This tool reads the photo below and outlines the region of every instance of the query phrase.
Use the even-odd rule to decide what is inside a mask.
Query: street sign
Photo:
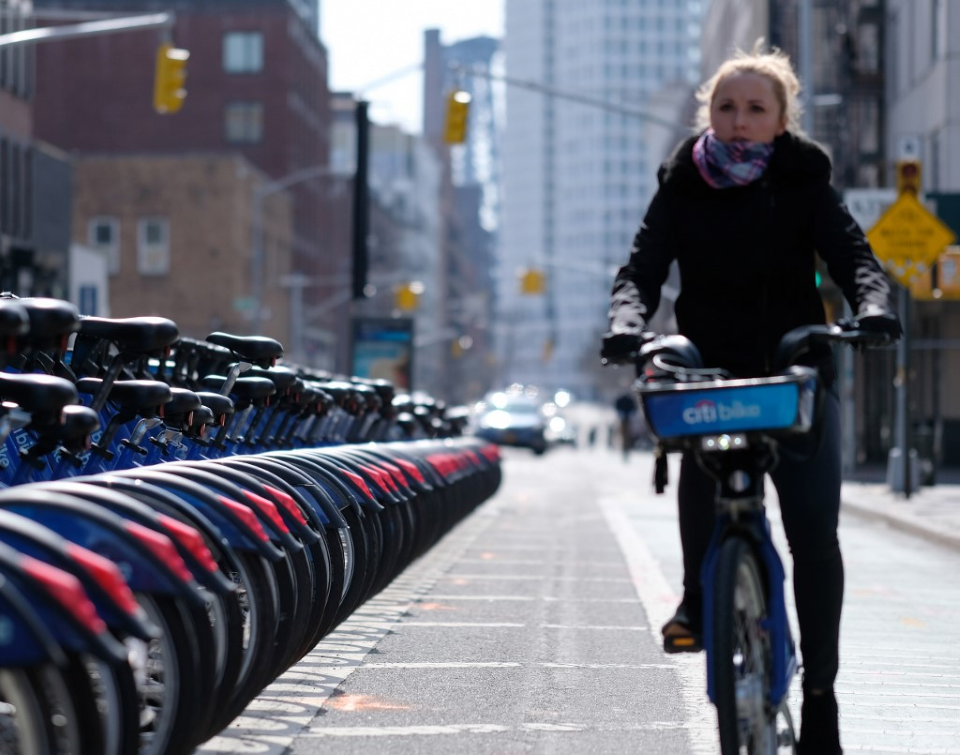
[[[941,293],[941,298],[960,299],[960,247],[951,247],[938,259],[938,288]]]
[[[892,275],[905,286],[909,286],[913,279],[929,271],[946,246],[954,242],[956,238],[952,230],[924,207],[913,194],[905,193],[899,197],[868,232],[867,237],[876,255]]]
[[[919,301],[931,301],[954,300],[960,299],[960,247],[950,245],[937,260],[933,269],[929,272],[917,277],[911,282],[910,291],[912,298]]]
[[[865,231],[873,227],[886,209],[897,200],[897,191],[892,188],[867,188],[863,189],[847,189],[844,193],[844,201],[850,213],[861,229]]]
[[[921,142],[920,135],[902,135],[897,138],[897,156],[899,160],[920,160],[920,154]]]

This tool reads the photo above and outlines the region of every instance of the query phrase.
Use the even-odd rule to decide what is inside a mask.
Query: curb
[[[884,523],[892,528],[960,552],[960,534],[940,531],[935,529],[929,525],[916,522],[846,499],[842,499],[841,504],[843,510],[865,519]]]

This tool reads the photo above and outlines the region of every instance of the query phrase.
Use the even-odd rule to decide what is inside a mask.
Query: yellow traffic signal
[[[157,49],[154,89],[154,108],[159,114],[174,113],[181,109],[187,92],[183,87],[186,75],[185,66],[190,53],[186,50],[175,48],[169,44],[163,44]]]
[[[466,138],[471,97],[469,93],[461,90],[455,90],[448,95],[444,133],[444,141],[449,144],[463,143]]]
[[[424,287],[422,283],[418,281],[408,283],[404,283],[396,287],[394,291],[394,300],[396,308],[404,311],[412,311],[417,309],[419,304],[419,297],[423,293]]]
[[[546,288],[546,276],[543,270],[533,268],[529,268],[520,271],[520,289],[522,294],[535,295],[544,293]]]
[[[921,187],[921,164],[919,160],[901,160],[896,163],[896,185],[898,194],[910,193],[915,196],[919,195]]]

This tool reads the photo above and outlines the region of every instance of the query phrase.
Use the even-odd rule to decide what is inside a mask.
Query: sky
[[[381,124],[398,123],[411,133],[422,133],[422,72],[412,69],[422,63],[424,30],[434,28],[441,30],[441,43],[446,44],[481,35],[503,37],[504,0],[325,0],[321,0],[320,38],[328,50],[330,91],[362,92],[369,102],[371,120]],[[391,81],[373,87],[386,79]]]

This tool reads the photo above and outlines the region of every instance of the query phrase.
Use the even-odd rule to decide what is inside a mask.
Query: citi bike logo
[[[757,418],[761,416],[762,411],[760,406],[756,404],[745,404],[736,400],[728,404],[707,399],[702,399],[695,404],[683,410],[682,416],[685,423],[689,425],[710,424],[720,421],[727,421],[750,418]]]

